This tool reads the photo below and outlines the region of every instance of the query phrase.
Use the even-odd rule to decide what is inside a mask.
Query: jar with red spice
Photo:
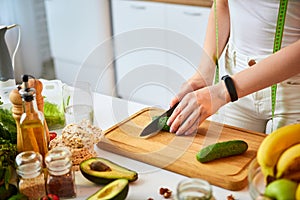
[[[56,147],[48,152],[45,157],[45,161],[48,173],[47,178],[46,187],[48,195],[49,194],[55,194],[59,196],[61,198],[71,198],[76,197],[76,192],[75,177],[74,172],[72,169],[72,164],[71,153],[67,148],[61,147]]]

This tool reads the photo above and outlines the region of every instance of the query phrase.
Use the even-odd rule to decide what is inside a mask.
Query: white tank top
[[[230,37],[229,41],[235,46],[235,50],[241,54],[261,57],[272,54],[273,49],[274,38],[276,27],[279,5],[280,0],[228,0],[230,15]],[[287,10],[284,32],[283,35],[282,48],[300,39],[300,0],[289,0]]]

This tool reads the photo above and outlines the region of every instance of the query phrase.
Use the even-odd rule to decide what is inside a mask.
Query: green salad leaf
[[[63,108],[60,108],[57,104],[51,103],[47,101],[45,101],[44,104],[44,116],[46,120],[49,130],[54,130],[63,128],[65,125],[65,118],[63,110]]]

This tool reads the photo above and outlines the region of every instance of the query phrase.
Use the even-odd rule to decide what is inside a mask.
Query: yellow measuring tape
[[[215,59],[216,67],[215,78],[214,82],[216,85],[219,81],[219,44],[218,46],[219,40],[219,36],[218,23],[217,14],[217,10],[216,6],[217,4],[216,0],[214,0],[214,10],[215,26],[215,32],[216,36],[215,34],[216,40],[216,52]]]
[[[287,8],[288,0],[280,0],[279,10],[278,13],[276,29],[274,41],[273,52],[274,53],[281,49],[282,39],[285,21],[286,14]],[[272,120],[274,119],[276,104],[277,86],[277,84],[276,84],[271,87],[272,103]]]
[[[282,39],[285,21],[286,14],[287,8],[288,0],[280,0],[279,10],[278,12],[276,28],[275,37],[274,39],[273,52],[274,53],[281,49]],[[219,56],[219,32],[218,28],[217,9],[217,0],[214,0],[214,10],[216,39],[216,59],[215,57],[216,65],[215,80],[215,84],[218,83],[219,79],[219,62],[218,64]],[[271,87],[272,103],[272,120],[274,119],[276,103],[277,88],[276,84]]]

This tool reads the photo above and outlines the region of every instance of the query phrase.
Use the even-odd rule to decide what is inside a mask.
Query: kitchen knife
[[[140,135],[140,137],[147,138],[155,135],[160,132],[161,129],[162,131],[163,126],[161,126],[160,127],[159,122],[162,117],[170,117],[175,109],[179,103],[179,102],[172,107],[168,110],[162,114],[154,120],[148,125],[144,128]]]

